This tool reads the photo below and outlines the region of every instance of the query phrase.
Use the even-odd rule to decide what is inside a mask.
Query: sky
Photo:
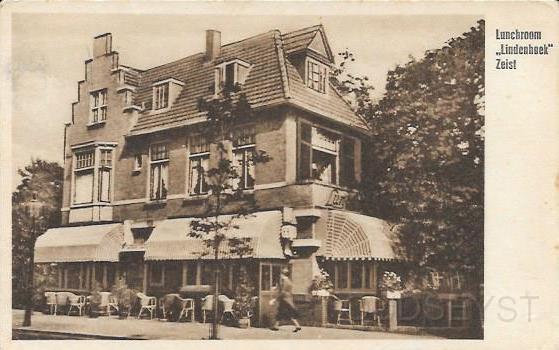
[[[113,38],[113,49],[119,52],[119,63],[145,70],[205,50],[205,29],[214,29],[221,31],[222,45],[275,29],[285,32],[317,24],[323,24],[333,53],[349,49],[357,60],[350,66],[350,71],[368,76],[376,90],[375,95],[381,96],[384,88],[387,72],[397,65],[406,63],[410,56],[422,57],[426,50],[440,48],[451,38],[460,35],[476,24],[479,16],[292,16],[246,16],[81,14],[15,14],[12,23],[12,154],[13,164],[12,189],[21,181],[16,171],[29,163],[33,157],[63,163],[63,151],[64,123],[71,121],[71,103],[77,100],[77,81],[84,79],[84,61],[91,57],[93,36],[111,31]]]

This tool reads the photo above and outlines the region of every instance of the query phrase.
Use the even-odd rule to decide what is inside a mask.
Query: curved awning
[[[237,238],[246,239],[246,243],[242,244],[250,249],[241,256],[229,246],[230,239],[222,241],[219,250],[219,259],[231,259],[252,257],[257,258],[274,258],[281,259],[285,258],[280,244],[280,231],[282,223],[282,211],[266,211],[252,214],[246,217],[233,218],[229,216],[222,216],[222,220],[233,220],[229,229],[225,234],[227,238]],[[156,225],[149,238],[145,243],[145,260],[180,260],[213,259],[213,255],[202,239],[190,237],[191,223],[196,218],[179,218],[164,220]]]
[[[46,231],[43,235],[39,236],[35,245],[35,263],[96,261],[115,262],[119,261],[119,251],[124,243],[123,232],[123,225],[119,223],[111,224],[94,225],[70,227],[53,228]]]
[[[388,223],[380,219],[351,212],[332,210],[324,210],[322,217],[317,221],[316,236],[321,239],[323,243],[321,248],[317,251],[317,255],[325,258],[334,260],[338,259],[391,260],[396,258],[392,245],[391,232]]]

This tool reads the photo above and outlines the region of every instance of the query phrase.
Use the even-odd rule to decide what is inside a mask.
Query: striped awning
[[[345,260],[349,259],[362,260],[391,260],[396,258],[391,238],[392,234],[388,223],[380,219],[355,213],[335,210],[324,210],[322,217],[318,220],[316,230],[317,238],[321,239],[323,244],[316,254],[327,259],[338,260]]]
[[[282,211],[265,211],[255,213],[245,217],[234,218],[230,216],[222,216],[222,220],[232,220],[231,224],[225,233],[225,240],[221,242],[219,249],[219,259],[254,258],[273,258],[284,259],[280,241],[280,233],[282,221]],[[156,225],[149,238],[145,243],[145,260],[180,260],[213,259],[212,249],[208,247],[202,239],[191,237],[191,222],[196,218],[178,218],[165,220]],[[250,248],[241,255],[230,246],[233,238],[242,239],[242,246]]]
[[[35,263],[96,261],[115,262],[119,261],[119,252],[124,242],[123,225],[119,223],[107,224],[70,227],[53,228],[46,231],[43,235],[39,236],[35,245]]]

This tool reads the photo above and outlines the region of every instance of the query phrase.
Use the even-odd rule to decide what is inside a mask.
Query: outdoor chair
[[[333,296],[334,300],[334,310],[337,314],[337,320],[335,324],[340,325],[342,321],[347,321],[352,325],[353,325],[353,321],[351,317],[351,304],[350,300],[342,300],[335,296]]]
[[[223,323],[223,318],[224,320],[225,315],[229,315],[231,317],[235,320],[237,319],[233,310],[233,306],[235,301],[234,299],[230,299],[226,296],[224,295],[220,295],[219,294],[218,299],[223,305],[223,309],[220,321],[220,323]]]
[[[86,303],[86,297],[82,295],[76,295],[72,296],[69,296],[69,301],[68,316],[69,316],[73,308],[76,308],[79,316],[82,316]]]
[[[46,292],[44,293],[46,300],[46,306],[47,304],[49,310],[49,314],[52,314],[56,315],[57,308],[56,297],[56,292]]]
[[[202,309],[202,313],[203,323],[206,323],[206,316],[209,311],[210,314],[213,310],[213,295],[208,295],[205,297],[201,299],[202,303],[201,307]]]
[[[101,297],[101,301],[99,306],[99,310],[103,310],[103,312],[106,312],[107,316],[111,315],[112,308],[113,309],[118,313],[119,310],[117,301],[115,297],[109,292],[100,292]]]
[[[194,322],[194,316],[195,312],[194,299],[188,298],[184,299],[180,297],[177,297],[181,304],[181,310],[178,317],[177,322],[179,322],[183,316],[188,319],[188,315],[190,312],[190,318],[191,322]]]
[[[150,315],[150,319],[153,319],[154,312],[156,311],[157,303],[157,298],[152,296],[148,296],[142,293],[137,293],[137,296],[140,300],[140,310],[138,314],[138,319],[140,319],[142,314],[144,310],[148,311]]]
[[[363,296],[359,301],[359,306],[361,314],[361,326],[365,325],[365,318],[368,314],[372,314],[372,322],[374,323],[375,319],[377,320],[379,328],[381,325],[380,315],[379,312],[378,303],[380,299],[374,296]]]

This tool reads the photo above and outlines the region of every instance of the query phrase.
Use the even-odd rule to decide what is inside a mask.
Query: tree
[[[369,165],[366,188],[367,208],[370,213],[397,223],[396,235],[398,252],[416,268],[414,276],[421,276],[427,267],[444,271],[453,270],[467,273],[473,280],[476,287],[483,281],[484,111],[484,21],[480,20],[470,31],[448,41],[443,48],[426,52],[422,59],[415,59],[389,72],[384,96],[379,102],[362,111],[371,125],[373,136],[367,152]]]
[[[60,211],[62,200],[63,169],[58,163],[35,159],[23,169],[19,169],[18,172],[23,181],[17,186],[17,190],[12,193],[12,307],[22,307],[34,292],[39,291],[53,280],[48,267],[37,267],[34,278],[37,282],[34,289],[28,287],[33,269],[30,265],[36,238],[48,228],[60,226]],[[37,220],[33,218],[27,205],[33,198],[42,203],[41,219]]]
[[[202,98],[198,102],[199,110],[206,113],[207,119],[200,127],[201,133],[217,154],[217,158],[206,170],[200,164],[196,171],[206,174],[209,192],[204,218],[191,221],[191,229],[188,234],[193,237],[203,240],[208,250],[200,253],[201,255],[211,255],[213,258],[214,276],[213,318],[210,339],[218,339],[218,303],[220,272],[222,268],[220,260],[220,253],[226,246],[230,255],[242,258],[251,253],[252,249],[248,238],[231,236],[227,234],[238,227],[235,222],[255,211],[256,203],[253,194],[247,194],[241,181],[243,165],[232,162],[231,150],[236,138],[237,127],[251,120],[253,116],[252,110],[245,94],[241,92],[241,86],[237,85],[232,88],[224,87],[219,97],[208,100]],[[245,161],[251,166],[257,163],[262,163],[270,160],[265,151],[255,150]],[[229,215],[224,215],[226,211],[235,213]]]
[[[365,76],[348,72],[348,65],[356,59],[350,51],[341,52],[342,61],[332,75],[332,82],[358,113],[369,122],[373,135],[365,149],[365,174],[361,186],[365,211],[394,223],[395,246],[401,258],[410,262],[409,267],[414,267],[412,275],[419,281],[428,268],[466,272],[473,278],[472,286],[477,287],[483,280],[484,106],[484,21],[480,20],[470,31],[448,41],[443,48],[426,52],[422,59],[411,58],[410,62],[389,72],[384,95],[378,102],[371,98],[372,87]]]

